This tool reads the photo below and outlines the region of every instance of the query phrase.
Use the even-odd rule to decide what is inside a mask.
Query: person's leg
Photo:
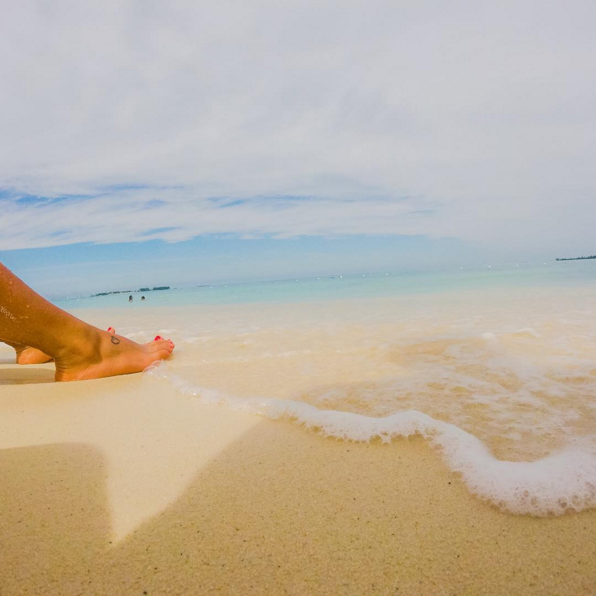
[[[16,362],[20,365],[30,365],[47,363],[53,361],[53,358],[44,353],[39,349],[28,346],[20,345],[9,342],[4,342],[6,343],[15,349],[16,355]],[[115,331],[112,327],[108,327],[108,332],[114,335]]]
[[[6,343],[15,349],[17,364],[24,365],[40,364],[49,362],[54,359],[36,348],[35,348],[6,341]]]
[[[139,372],[155,361],[169,358],[175,344],[168,340],[155,341],[145,345],[140,345],[127,339],[98,329],[80,320],[47,301],[18,278],[0,263],[0,340],[6,343],[33,347],[53,358],[56,363],[56,380],[61,381],[90,379]]]

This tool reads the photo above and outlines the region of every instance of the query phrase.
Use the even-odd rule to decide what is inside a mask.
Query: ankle
[[[74,333],[66,335],[63,343],[60,347],[55,357],[57,364],[63,362],[67,362],[69,366],[75,366],[79,363],[83,363],[87,364],[100,361],[101,359],[101,338],[99,330],[89,325],[84,324]]]

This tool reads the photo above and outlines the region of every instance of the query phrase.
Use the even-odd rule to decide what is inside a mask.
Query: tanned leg
[[[0,341],[14,345],[36,348],[56,361],[56,381],[84,380],[140,372],[155,361],[167,359],[175,347],[170,340],[160,340],[141,345],[120,336],[93,327],[47,301],[18,278],[0,263]]]
[[[6,341],[6,343],[15,349],[17,364],[23,365],[40,364],[49,362],[53,360],[52,357],[35,348],[30,347],[28,346],[20,345]]]
[[[14,343],[6,342],[9,345],[15,349],[17,365],[26,365],[41,364],[50,362],[54,359],[40,350],[29,346],[22,346]],[[113,335],[115,334],[115,330],[110,326],[107,331]]]

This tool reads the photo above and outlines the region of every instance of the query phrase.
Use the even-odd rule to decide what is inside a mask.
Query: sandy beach
[[[543,519],[506,514],[472,496],[460,480],[422,439],[404,439],[386,443],[356,444],[325,438],[296,425],[200,404],[186,398],[175,400],[144,375],[63,385],[52,383],[51,364],[24,368],[10,363],[10,353],[5,349],[0,367],[0,594],[364,594],[594,594],[596,587],[596,510]]]
[[[596,1],[565,2],[261,1],[251,2],[6,0],[0,21],[0,586],[0,596],[229,596],[596,596]]]

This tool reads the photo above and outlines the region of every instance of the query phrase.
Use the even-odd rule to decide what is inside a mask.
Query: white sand
[[[278,423],[161,395],[140,376],[85,383],[0,385],[0,507],[0,590],[1,594],[148,593],[223,593],[360,594],[364,593],[447,594],[593,594],[596,583],[596,511],[544,520],[502,514],[474,498],[421,440],[400,441],[390,446],[351,444],[327,440],[287,423]],[[6,364],[0,366],[0,379],[16,367]],[[28,368],[34,378],[46,367]]]
[[[53,384],[51,365],[17,367],[8,349],[1,348],[0,359],[0,594],[7,594],[307,594],[596,594],[596,510],[545,519],[512,516],[497,510],[471,495],[461,481],[421,439],[399,440],[390,445],[348,443],[326,439],[293,424],[231,412],[222,407],[202,405],[142,375],[79,383]],[[133,326],[123,315],[96,311],[89,317],[99,325]],[[172,317],[162,323],[175,334],[178,321]],[[186,356],[171,364],[175,371],[189,363]],[[187,357],[192,344],[182,345]]]

